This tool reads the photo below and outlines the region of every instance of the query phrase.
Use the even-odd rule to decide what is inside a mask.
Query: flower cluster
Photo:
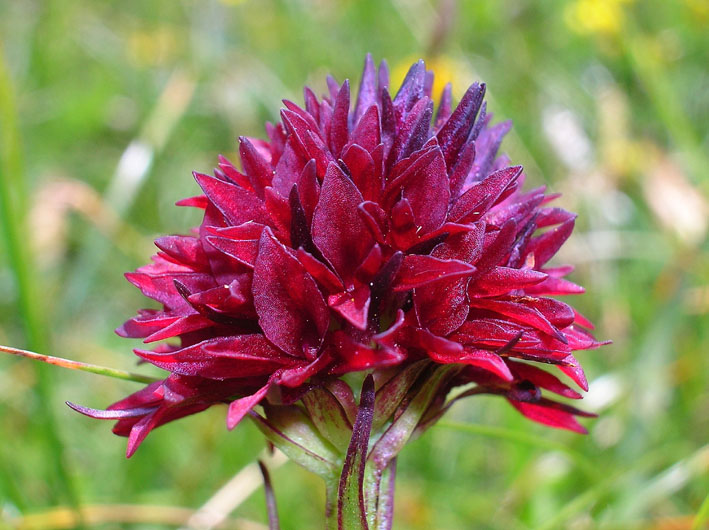
[[[349,372],[373,371],[379,387],[395,374],[412,373],[424,387],[442,365],[453,367],[437,383],[419,427],[432,423],[447,409],[446,395],[456,386],[472,387],[458,396],[486,393],[502,395],[527,418],[555,427],[584,431],[575,418],[584,412],[542,396],[542,390],[573,399],[582,396],[535,362],[552,365],[585,391],[588,383],[572,352],[600,345],[586,330],[592,325],[568,305],[549,296],[582,293],[583,289],[564,278],[573,268],[547,265],[573,230],[575,215],[547,204],[556,197],[539,188],[523,192],[524,171],[496,152],[511,123],[492,124],[484,102],[485,84],[473,84],[454,108],[450,86],[445,87],[435,111],[431,91],[433,76],[420,61],[412,66],[395,97],[390,98],[388,69],[384,63],[377,70],[368,56],[355,102],[351,103],[350,85],[328,78],[329,94],[321,99],[306,87],[304,108],[285,100],[280,123],[266,125],[269,141],[240,137],[240,169],[222,156],[212,175],[194,173],[203,194],[177,203],[204,210],[204,218],[195,235],[161,237],[152,263],[126,275],[129,281],[163,308],[143,310],[116,331],[122,336],[140,338],[149,343],[177,338],[179,343],[161,342],[156,348],[134,350],[141,359],[168,371],[170,375],[102,411],[77,407],[91,416],[118,420],[113,432],[129,436],[129,457],[153,428],[218,403],[228,403],[228,425],[231,429],[258,404],[292,405],[321,387],[337,398],[353,424],[353,392],[337,378]]]

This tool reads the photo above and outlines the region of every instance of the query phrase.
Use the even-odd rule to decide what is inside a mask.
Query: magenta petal
[[[563,383],[555,376],[548,372],[530,364],[522,363],[513,361],[509,361],[510,366],[518,379],[530,381],[534,385],[571,399],[582,399],[582,395]]]
[[[534,258],[535,267],[541,267],[549,261],[555,254],[572,233],[575,223],[575,219],[570,219],[559,226],[531,240],[527,248],[528,254],[532,254]]]
[[[557,278],[549,277],[541,282],[524,288],[526,294],[533,295],[562,295],[581,294],[585,292],[584,288],[572,282],[562,278]]]
[[[192,197],[176,201],[175,205],[183,207],[192,207],[204,210],[208,207],[209,201],[207,197],[203,195]]]
[[[419,60],[418,62],[413,64],[406,75],[402,84],[393,101],[398,117],[411,109],[424,95],[425,67],[423,60]]]
[[[449,340],[443,337],[437,336],[427,330],[419,328],[415,328],[411,330],[411,340],[416,346],[424,349],[431,354],[438,355],[449,358],[458,358],[463,352],[463,347],[460,343]]]
[[[486,178],[481,182],[473,186],[464,193],[454,204],[450,212],[449,217],[451,221],[457,222],[463,219],[474,221],[480,218],[498,199],[510,185],[512,185],[522,172],[522,166],[514,166],[493,173]]]
[[[303,168],[297,182],[297,187],[300,201],[306,216],[309,226],[312,221],[313,214],[319,199],[320,191],[320,185],[317,179],[315,160],[310,160]]]
[[[423,148],[430,136],[430,125],[433,112],[433,104],[429,98],[424,98],[417,102],[407,115],[400,127],[392,148],[386,165],[390,166],[401,160],[406,158]]]
[[[381,190],[381,182],[376,173],[374,162],[368,151],[362,147],[356,144],[347,148],[343,154],[342,159],[350,173],[352,180],[362,195],[365,201],[378,201]]]
[[[437,134],[446,162],[449,167],[453,166],[452,161],[456,160],[461,148],[465,143],[474,124],[475,118],[481,106],[485,92],[485,84],[474,83],[466,92],[455,110],[445,124]]]
[[[295,257],[280,243],[274,237],[268,228],[262,235],[258,256],[255,263],[253,284],[254,304],[259,317],[259,324],[268,338],[285,352],[295,356],[310,355],[321,346],[322,341],[329,324],[329,313],[324,300],[315,282]]]
[[[343,292],[333,295],[328,298],[328,305],[354,326],[359,329],[364,330],[367,328],[367,319],[370,302],[370,292],[368,286],[361,286],[350,292]]]
[[[145,416],[131,428],[127,445],[126,453],[126,457],[129,458],[133,455],[140,445],[151,431],[158,425],[162,415],[159,409],[154,412]]]
[[[158,408],[156,407],[148,407],[119,410],[103,410],[90,408],[75,404],[67,401],[66,403],[69,407],[78,412],[87,416],[97,419],[117,420],[119,419],[137,417],[152,413]]]
[[[419,287],[415,290],[413,299],[417,317],[422,326],[439,335],[445,336],[457,329],[465,322],[469,312],[469,303],[468,292],[469,278],[463,277],[443,280],[426,286]],[[482,250],[485,228],[483,223],[479,222],[467,227],[469,231],[449,236],[444,243],[437,246],[433,251],[433,256],[440,259],[458,259],[467,263],[475,261]]]
[[[514,378],[503,358],[496,354],[487,350],[473,349],[466,348],[463,352],[453,355],[446,355],[434,350],[430,350],[426,353],[435,361],[444,364],[452,363],[465,364],[477,367],[492,373],[506,381],[512,381]]]
[[[583,369],[573,355],[569,355],[564,358],[564,364],[558,366],[559,370],[565,374],[581,388],[585,391],[588,391],[588,383]]]
[[[470,143],[463,148],[452,170],[449,168],[451,195],[452,199],[457,199],[461,189],[473,167],[475,156],[475,143]]]
[[[403,186],[403,197],[410,202],[415,221],[418,227],[417,231],[425,234],[440,227],[445,220],[449,202],[450,192],[445,163],[440,149],[434,148],[409,167],[402,176]]]
[[[328,352],[324,352],[308,364],[303,364],[282,370],[276,376],[275,380],[278,384],[293,388],[299,387],[301,385],[312,376],[323,370],[332,360],[331,356]]]
[[[381,131],[379,114],[379,110],[376,105],[372,105],[366,111],[362,117],[356,122],[356,126],[351,135],[350,144],[359,146],[371,153],[381,142]]]
[[[309,159],[297,148],[295,139],[291,135],[287,142],[284,151],[275,167],[271,185],[282,197],[287,197],[294,183],[298,182],[298,177]]]
[[[219,163],[219,168],[224,174],[229,181],[247,190],[254,191],[251,182],[247,176],[238,171],[234,165],[225,157],[222,155],[218,155]]]
[[[452,86],[450,82],[444,86],[441,95],[439,105],[435,119],[435,130],[438,132],[445,124],[451,115],[452,109]]]
[[[313,216],[312,231],[313,242],[345,282],[351,282],[357,267],[368,254],[374,242],[358,212],[358,206],[363,200],[359,191],[336,164],[330,164],[325,175],[318,205]]]
[[[574,415],[589,415],[572,407],[548,400],[542,399],[535,403],[524,402],[510,399],[508,401],[519,411],[528,418],[539,423],[556,428],[565,429],[583,434],[587,434],[588,431],[575,419]]]
[[[134,350],[137,355],[155,365],[176,374],[193,377],[197,376],[208,379],[223,380],[267,375],[284,366],[291,366],[297,361],[281,352],[272,345],[260,333],[215,339],[211,339],[166,353],[141,350]]]
[[[218,250],[233,258],[248,267],[253,268],[258,253],[259,243],[259,239],[236,240],[219,237],[209,236],[205,239]]]
[[[350,101],[350,91],[349,80],[345,80],[338,93],[333,110],[330,133],[330,149],[335,157],[339,157],[349,138],[349,130],[348,121]]]
[[[471,305],[475,307],[486,309],[508,317],[518,322],[529,325],[552,336],[567,344],[567,339],[554,324],[550,322],[547,318],[538,308],[523,302],[527,301],[501,300],[477,298],[471,300]]]
[[[474,266],[459,260],[444,260],[428,255],[405,255],[401,268],[394,283],[394,291],[405,291],[434,282],[449,278],[468,276],[472,275],[476,270]]]
[[[271,181],[273,177],[273,171],[270,162],[254,146],[248,138],[242,136],[239,139],[239,151],[243,167],[251,183],[252,187],[257,195],[262,198],[265,188],[271,185]]]
[[[339,357],[337,365],[331,369],[331,373],[338,374],[364,370],[372,368],[382,368],[400,363],[406,357],[405,352],[392,347],[371,348],[355,341],[348,334],[341,331],[336,331],[333,335],[333,342],[336,351]]]
[[[212,177],[195,172],[194,177],[208,198],[232,225],[239,225],[251,221],[264,224],[267,222],[267,215],[264,209],[264,204],[254,193],[232,184],[227,183]]]
[[[198,238],[190,236],[164,236],[155,240],[155,245],[163,252],[180,264],[191,266],[196,270],[205,269],[208,265],[208,260],[206,255]]]
[[[302,248],[297,250],[297,257],[308,273],[328,292],[333,293],[341,291],[344,287],[342,281],[324,264]]]
[[[317,129],[313,129],[301,115],[289,110],[282,110],[281,115],[285,127],[288,133],[293,135],[294,141],[293,145],[303,159],[306,160],[315,159],[318,177],[324,175],[328,165],[334,158],[320,136],[317,133]]]
[[[501,144],[503,138],[511,128],[512,123],[507,121],[488,128],[483,128],[476,142],[476,160],[472,172],[474,181],[479,181],[487,175],[492,167],[498,150]]]
[[[180,318],[172,323],[151,334],[144,339],[145,343],[153,342],[159,340],[163,340],[194,331],[210,327],[214,325],[213,321],[199,314],[194,314]]]
[[[374,240],[381,245],[386,244],[386,240],[385,233],[388,227],[388,222],[386,214],[376,202],[366,201],[358,205],[358,213]]]
[[[529,287],[533,287],[547,279],[548,275],[529,269],[520,269],[497,266],[477,279],[474,284],[474,289],[477,296],[496,296],[508,293],[517,290],[524,289],[528,292]]]
[[[231,430],[238,425],[241,421],[266,395],[272,384],[269,382],[255,393],[252,395],[248,396],[232,401],[229,405],[227,415],[227,428]]]

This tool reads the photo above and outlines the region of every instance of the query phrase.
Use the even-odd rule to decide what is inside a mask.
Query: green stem
[[[23,357],[35,360],[69,369],[82,371],[119,379],[148,384],[157,381],[161,379],[116,369],[92,364],[69,360],[64,358],[41,354],[26,350],[0,345],[0,352]]]
[[[376,513],[375,511],[373,530],[391,530],[393,523],[394,491],[397,459],[395,457],[383,471],[377,485]]]
[[[326,481],[326,493],[325,516],[325,526],[326,530],[338,530],[338,517],[337,512],[339,481],[335,478]]]
[[[4,59],[4,51],[0,42],[0,224],[5,241],[8,260],[15,278],[20,316],[25,328],[26,341],[30,348],[43,351],[48,349],[48,340],[45,332],[47,328],[43,314],[44,292],[39,284],[41,277],[35,273],[25,226],[26,197],[17,112],[9,70]],[[51,458],[59,481],[59,491],[65,491],[69,501],[77,511],[80,504],[72,476],[64,454],[55,418],[50,406],[40,406],[36,412],[37,421],[44,429],[44,439],[55,455],[58,451],[58,458]],[[37,366],[38,383],[36,392],[40,403],[51,403],[50,376],[45,367]]]

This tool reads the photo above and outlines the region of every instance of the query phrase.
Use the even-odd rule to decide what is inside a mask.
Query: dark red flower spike
[[[388,70],[383,62],[378,71],[368,55],[355,100],[348,81],[328,80],[329,94],[320,99],[306,87],[304,107],[285,100],[281,123],[266,125],[268,140],[239,138],[240,169],[222,156],[213,176],[194,173],[203,195],[177,203],[205,210],[198,236],[166,236],[155,241],[159,250],[152,263],[126,276],[147,296],[161,304],[161,309],[144,310],[117,330],[120,335],[154,341],[168,339],[172,344],[135,352],[140,358],[169,372],[168,377],[111,406],[108,413],[75,406],[78,411],[97,418],[118,420],[114,432],[129,437],[129,456],[153,428],[218,403],[229,403],[228,424],[231,429],[260,402],[272,415],[258,423],[280,441],[286,435],[274,426],[273,408],[290,406],[313,388],[341,405],[344,425],[356,427],[348,460],[351,473],[340,488],[358,497],[372,406],[375,429],[387,429],[393,441],[397,405],[411,393],[425,397],[405,437],[430,424],[447,409],[446,395],[455,385],[476,384],[466,395],[489,393],[501,395],[529,419],[554,427],[583,431],[575,417],[585,413],[545,397],[546,391],[577,400],[581,395],[553,374],[534,365],[542,363],[556,369],[585,391],[586,379],[572,352],[600,346],[586,330],[591,324],[570,306],[549,296],[581,293],[583,289],[565,278],[571,269],[547,264],[573,231],[575,215],[551,206],[543,188],[522,192],[524,172],[496,153],[511,123],[492,124],[484,102],[485,84],[473,84],[455,107],[447,85],[436,110],[431,97],[432,75],[421,62],[414,64],[394,98],[390,97]],[[368,378],[362,398],[368,412],[357,413],[352,392],[338,377],[350,371],[371,371],[378,386],[375,404],[370,403],[374,391]],[[406,372],[415,374],[404,386],[385,383]],[[319,410],[312,396],[306,399],[305,411]],[[382,395],[382,389],[396,388],[396,400]],[[387,403],[387,418],[379,418],[380,400]],[[395,455],[394,449],[380,449],[386,456],[387,464]],[[440,365],[452,365],[444,378]],[[319,423],[328,438],[332,429]],[[435,380],[435,392],[426,386]]]

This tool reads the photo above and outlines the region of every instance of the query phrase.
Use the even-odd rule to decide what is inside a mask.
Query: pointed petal
[[[376,97],[377,93],[376,84],[376,73],[371,54],[368,53],[366,56],[358,92],[354,113],[354,122],[357,123],[367,110],[376,103]]]
[[[259,254],[255,262],[253,284],[254,304],[259,317],[259,323],[265,334],[271,341],[285,352],[295,356],[312,355],[321,345],[329,324],[329,316],[327,307],[314,280],[292,254],[274,238],[270,230],[266,228],[260,242]]]
[[[227,428],[230,430],[234,429],[241,421],[266,395],[272,383],[269,382],[255,393],[251,395],[232,401],[229,405],[227,415]]]
[[[374,242],[367,228],[357,212],[357,207],[363,200],[359,191],[336,164],[330,164],[324,179],[318,204],[313,217],[312,234],[315,245],[346,283],[352,281],[356,269],[369,252]]]
[[[328,305],[354,326],[359,329],[364,330],[367,328],[367,320],[370,303],[370,292],[368,286],[364,285],[348,292],[343,292],[333,295],[328,298]]]
[[[459,260],[444,260],[428,255],[408,255],[404,257],[402,266],[396,279],[393,287],[394,291],[405,291],[444,279],[472,275],[476,270],[474,266]]]
[[[251,221],[265,224],[267,220],[267,215],[262,201],[252,192],[212,177],[195,172],[194,177],[208,198],[232,225],[238,225]]]

